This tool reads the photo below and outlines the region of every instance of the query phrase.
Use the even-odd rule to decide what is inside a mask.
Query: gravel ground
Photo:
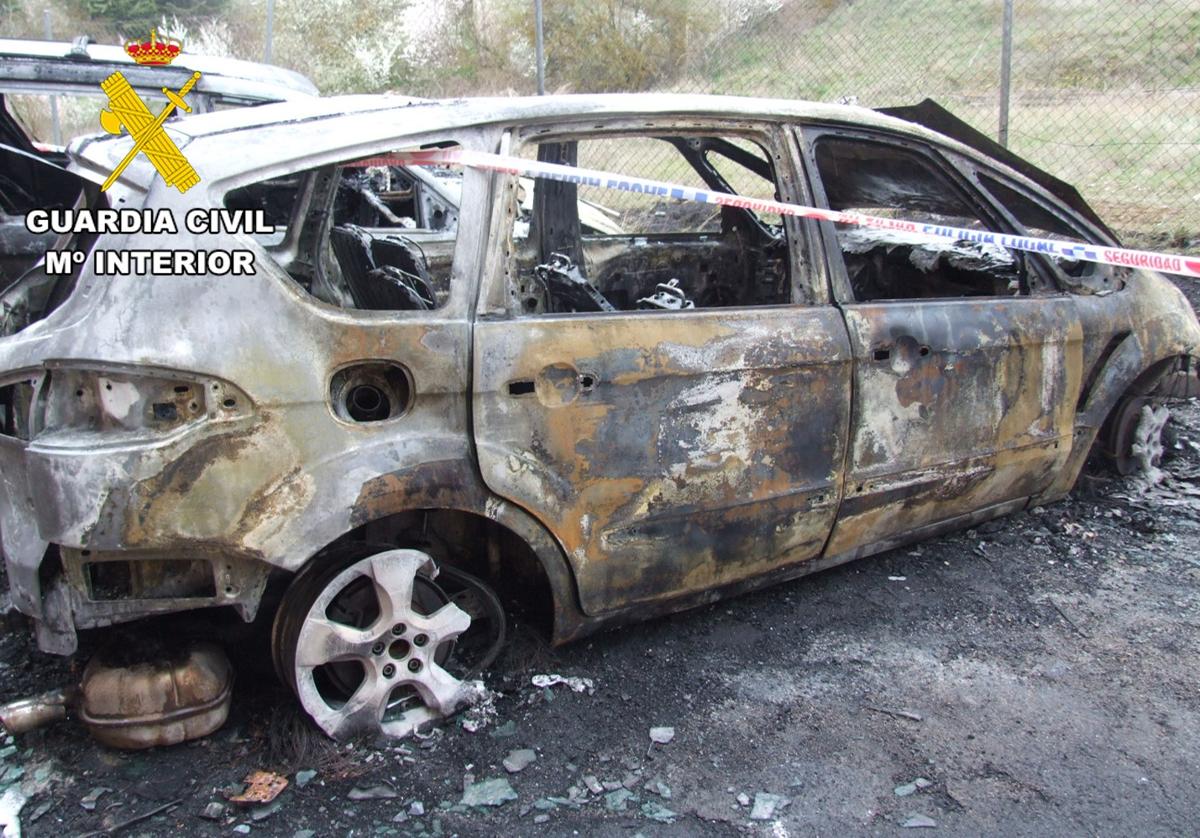
[[[725,602],[606,634],[554,651],[522,630],[488,684],[499,694],[482,728],[470,733],[460,717],[422,740],[332,745],[306,725],[267,667],[261,636],[230,643],[238,673],[232,716],[223,730],[199,742],[139,754],[106,750],[71,721],[24,736],[0,753],[0,787],[20,788],[28,797],[20,817],[26,836],[60,835],[107,829],[177,800],[177,806],[126,828],[122,834],[381,835],[695,835],[902,834],[922,826],[953,834],[1194,834],[1200,802],[1200,695],[1195,682],[1200,663],[1200,408],[1174,405],[1166,485],[1143,495],[1132,482],[1087,475],[1068,500]],[[77,673],[76,664],[40,654],[17,619],[0,638],[0,700],[61,686]],[[275,804],[258,810],[234,807],[225,799],[254,768],[281,772],[292,781]],[[594,691],[534,687],[531,676],[550,673],[592,679]],[[530,749],[535,759],[513,774],[503,764],[511,752]],[[107,638],[86,636],[85,651]]]

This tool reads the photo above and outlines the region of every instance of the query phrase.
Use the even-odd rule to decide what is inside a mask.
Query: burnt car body
[[[1095,446],[1125,457],[1155,387],[1198,352],[1200,326],[1180,292],[1155,272],[1064,262],[972,243],[932,241],[726,207],[716,211],[643,195],[622,210],[619,234],[584,230],[578,220],[584,187],[538,179],[528,228],[522,227],[518,177],[466,168],[454,236],[413,237],[348,221],[346,171],[396,151],[453,146],[602,168],[616,166],[794,203],[939,219],[1010,232],[1115,243],[1110,233],[1030,178],[963,144],[913,124],[858,108],[766,100],[645,95],[400,103],[379,96],[310,101],[180,119],[172,130],[204,183],[180,196],[143,160],[135,161],[106,196],[89,187],[91,205],[199,209],[269,207],[274,235],[178,233],[171,249],[250,249],[257,261],[251,276],[96,276],[86,262],[6,325],[0,344],[0,537],[15,605],[34,620],[41,649],[71,654],[78,630],[207,606],[233,606],[248,621],[267,600],[275,615],[275,664],[321,727],[335,736],[375,727],[400,734],[456,707],[503,632],[501,603],[545,616],[554,642],[782,580],[1065,496]],[[74,171],[99,181],[127,151],[127,141],[84,137],[71,147]],[[138,233],[60,240],[58,248],[162,249],[162,237]],[[472,653],[468,627],[491,625]],[[286,591],[278,605],[263,593],[274,580]]]

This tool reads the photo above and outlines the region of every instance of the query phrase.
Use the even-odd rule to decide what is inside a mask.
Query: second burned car
[[[1161,381],[1191,368],[1200,328],[1184,297],[1160,274],[804,220],[464,169],[454,225],[419,208],[417,192],[376,165],[394,152],[459,147],[688,183],[702,189],[967,227],[1112,245],[1116,240],[1074,194],[1017,160],[869,110],[802,103],[703,97],[597,96],[397,104],[385,98],[318,100],[185,118],[173,126],[204,183],[181,196],[134,164],[107,195],[88,188],[92,206],[265,209],[277,229],[272,236],[179,233],[170,247],[253,251],[252,276],[96,276],[84,263],[0,337],[4,423],[0,440],[0,536],[15,604],[34,620],[43,650],[73,653],[78,630],[188,609],[232,606],[247,620],[273,607],[275,666],[319,726],[334,737],[379,729],[398,736],[460,705],[469,680],[494,658],[512,608],[544,623],[555,642],[771,583],[1065,496],[1095,447],[1125,470],[1154,447],[1163,416],[1153,408]],[[84,139],[71,147],[74,170],[100,180],[129,148],[120,140]],[[59,242],[62,248],[159,249],[159,237],[134,234]],[[584,206],[606,214],[612,225],[580,223]]]

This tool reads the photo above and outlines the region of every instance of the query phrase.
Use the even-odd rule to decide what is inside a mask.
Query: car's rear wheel
[[[470,680],[493,660],[505,636],[504,614],[496,597],[484,583],[456,569],[438,568],[426,552],[355,543],[319,557],[293,580],[281,603],[275,619],[272,642],[277,672],[293,689],[305,711],[324,732],[337,739],[373,733],[402,737],[460,708],[472,695]]]

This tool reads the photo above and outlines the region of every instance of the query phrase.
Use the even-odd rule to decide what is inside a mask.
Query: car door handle
[[[554,389],[563,390],[565,384],[568,389],[586,393],[594,389],[598,381],[598,376],[590,372],[576,372],[566,365],[555,365],[552,369],[558,374],[551,376],[551,380],[558,382],[554,385]],[[537,385],[535,379],[515,379],[508,382],[506,387],[508,395],[513,398],[534,395],[537,391]],[[572,370],[572,374],[564,378],[560,372],[564,368]]]
[[[914,345],[916,350],[915,355],[922,358],[929,356],[932,350],[925,344],[917,344],[916,339],[909,336],[903,336],[898,339],[896,344],[900,351],[899,357],[912,359]],[[876,345],[872,351],[872,356],[875,361],[879,362],[890,361],[893,347],[889,345]]]

